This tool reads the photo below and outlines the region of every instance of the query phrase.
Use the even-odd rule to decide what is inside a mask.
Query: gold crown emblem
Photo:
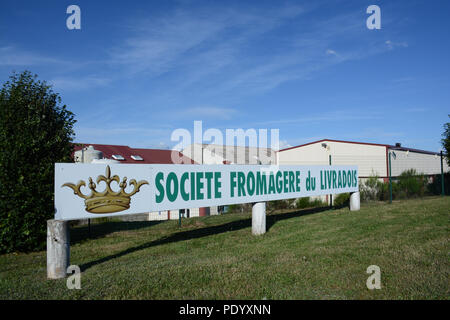
[[[92,193],[88,196],[83,194],[79,189],[87,184],[82,180],[76,185],[72,183],[64,183],[62,187],[66,186],[73,189],[74,193],[80,197],[85,199],[85,203],[86,211],[97,214],[119,212],[130,208],[130,198],[139,191],[140,187],[148,182],[144,180],[138,182],[134,179],[130,180],[129,184],[134,186],[134,190],[130,193],[126,193],[125,189],[127,186],[127,177],[124,177],[122,182],[120,182],[120,178],[116,175],[111,177],[111,173],[109,165],[106,168],[106,176],[101,175],[97,177],[97,184],[103,180],[106,184],[106,189],[102,192],[98,192],[95,190],[96,186],[91,177],[89,177],[89,187]],[[110,184],[114,181],[119,183],[120,191],[116,192],[112,190]]]

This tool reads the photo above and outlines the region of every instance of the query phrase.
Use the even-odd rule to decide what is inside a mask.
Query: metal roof
[[[398,146],[386,144],[382,144],[363,142],[347,141],[343,140],[323,139],[304,144],[296,146],[283,149],[278,152],[281,152],[305,146],[317,143],[326,142],[324,141],[334,142],[345,143],[358,144],[387,147],[388,149],[404,151],[408,151],[417,153],[421,153],[435,155],[440,154],[437,152],[427,151],[423,150]]]

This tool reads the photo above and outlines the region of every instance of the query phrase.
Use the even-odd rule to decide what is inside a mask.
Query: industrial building
[[[404,171],[410,169],[414,169],[419,173],[426,175],[433,175],[440,174],[441,170],[441,162],[440,153],[403,147],[398,142],[394,145],[324,139],[305,144],[280,150],[277,154],[277,164],[283,165],[358,165],[359,179],[377,175],[379,178],[388,179],[389,175],[389,152],[391,155],[391,177],[397,177]],[[444,158],[444,172],[448,172],[450,168]]]
[[[401,173],[409,169],[415,169],[417,173],[427,175],[431,179],[435,176],[441,173],[441,158],[440,153],[410,148],[402,147],[399,142],[394,145],[324,139],[280,150],[277,154],[277,163],[280,165],[358,165],[358,176],[360,183],[366,179],[375,176],[387,182],[390,175],[394,178],[398,177]],[[447,163],[446,159],[442,159],[443,171],[447,173],[450,169]],[[328,196],[320,197],[327,202],[331,202]]]
[[[96,144],[77,144],[74,149],[74,162],[96,163],[173,164],[172,157],[172,152],[177,152],[176,156],[180,159],[183,164],[248,164],[281,165],[358,165],[358,177],[360,181],[375,176],[387,182],[390,175],[395,178],[408,169],[415,169],[417,172],[431,177],[441,173],[441,158],[439,153],[435,152],[403,147],[399,142],[393,145],[326,139],[316,141],[276,151],[269,148],[263,148],[206,144],[191,144],[180,152],[171,150],[132,148],[127,146]],[[212,207],[208,208],[193,208],[160,212],[154,212],[137,215],[137,219],[154,220],[162,220],[179,219],[181,213],[185,217],[205,216],[219,214],[223,207]],[[444,172],[450,172],[447,162],[444,158],[442,162]],[[329,201],[328,196],[323,196],[325,201]]]

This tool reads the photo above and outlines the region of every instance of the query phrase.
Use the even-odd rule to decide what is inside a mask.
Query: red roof
[[[85,147],[92,146],[103,153],[103,157],[109,159],[114,159],[112,155],[118,155],[122,156],[125,160],[120,160],[121,163],[150,164],[174,164],[172,160],[172,152],[176,152],[175,155],[179,157],[183,160],[182,163],[187,164],[196,164],[193,160],[185,156],[181,153],[177,151],[169,150],[153,149],[131,148],[127,146],[119,145],[90,144],[83,143],[76,143],[73,151],[81,150],[82,146]],[[131,158],[132,155],[139,156],[143,158],[143,160],[135,160]]]

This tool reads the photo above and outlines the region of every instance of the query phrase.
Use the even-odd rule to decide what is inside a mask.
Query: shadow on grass
[[[110,221],[112,222],[96,223],[91,223],[90,230],[88,225],[72,227],[70,233],[71,243],[73,244],[82,242],[86,240],[93,239],[101,238],[111,233],[122,231],[136,230],[156,225],[164,221]]]
[[[231,231],[239,230],[251,227],[253,221],[251,219],[244,219],[231,222],[220,225],[208,227],[185,231],[178,232],[166,237],[156,240],[134,247],[125,250],[112,255],[107,256],[100,259],[89,262],[80,266],[81,272],[91,267],[126,255],[132,253],[152,247],[165,244],[188,240],[195,239]],[[266,228],[268,232],[271,227],[279,221],[321,212],[331,209],[328,207],[321,207],[317,208],[306,209],[298,211],[271,215],[267,215],[266,220]],[[149,226],[149,222],[144,222]],[[136,228],[138,225],[136,222]]]

